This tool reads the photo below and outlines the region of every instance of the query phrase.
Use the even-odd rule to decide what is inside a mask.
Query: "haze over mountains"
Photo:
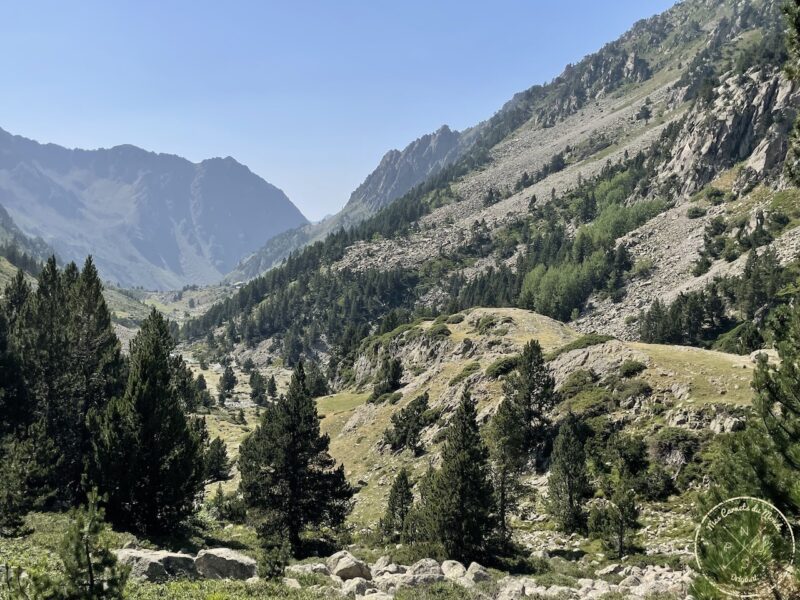
[[[103,277],[124,286],[141,286],[151,289],[176,289],[188,284],[215,284],[243,258],[273,236],[309,222],[283,192],[231,158],[215,158],[195,163],[174,155],[152,153],[130,145],[87,151],[40,143],[0,130],[0,202],[18,227],[29,237],[41,237],[62,259],[81,261],[88,254],[93,254]]]

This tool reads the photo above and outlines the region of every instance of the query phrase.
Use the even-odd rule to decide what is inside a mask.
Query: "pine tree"
[[[379,401],[381,397],[396,390],[400,387],[403,372],[402,365],[399,359],[385,356],[382,361],[381,367],[376,375],[376,382],[369,400],[372,402]]]
[[[103,509],[99,507],[99,500],[96,490],[89,493],[87,506],[73,512],[70,526],[62,541],[58,554],[63,564],[63,576],[54,586],[54,597],[59,600],[121,600],[129,572],[128,568],[118,564],[116,557],[103,540],[103,534],[105,527]]]
[[[0,311],[0,439],[6,434],[18,432],[23,429],[30,423],[32,416],[29,404],[26,399],[25,389],[22,384],[19,360],[10,344],[8,323],[4,314]]]
[[[577,419],[570,414],[561,424],[554,444],[548,481],[549,495],[548,504],[549,510],[561,530],[569,533],[580,531],[584,525],[583,502],[588,490],[588,481],[586,473],[586,464],[583,444],[579,436]]]
[[[481,438],[476,420],[476,405],[466,391],[448,426],[442,456],[442,466],[429,483],[420,508],[423,540],[441,545],[447,556],[462,560],[472,560],[485,554],[488,541],[495,530],[494,493],[491,481],[487,450]]]
[[[306,373],[306,381],[309,392],[314,398],[326,395],[329,393],[328,384],[324,375],[315,362],[311,361],[307,362]]]
[[[174,346],[166,321],[154,308],[131,343],[129,374],[124,394],[110,401],[104,410],[94,413],[92,419],[98,432],[94,445],[94,479],[102,492],[108,494],[108,512],[112,521],[146,532],[159,532],[171,529],[193,511],[195,501],[201,490],[205,468],[199,430],[191,425],[184,412],[174,387],[170,356]]]
[[[232,368],[229,364],[225,368],[221,376],[218,387],[219,397],[223,400],[219,403],[224,404],[224,399],[230,398],[237,382],[237,379]]]
[[[257,429],[241,443],[239,465],[241,473],[240,487],[246,504],[267,514],[268,523],[262,529],[262,539],[270,538],[277,531],[284,531],[293,552],[300,550],[300,535],[308,526],[338,526],[343,522],[351,507],[350,501],[354,491],[345,479],[343,467],[337,467],[328,452],[329,437],[321,433],[316,406],[307,389],[303,367],[300,363],[294,371],[286,396],[267,406]]]
[[[385,515],[381,521],[381,526],[382,532],[385,538],[391,541],[396,540],[404,531],[406,518],[411,510],[413,503],[413,499],[412,486],[409,479],[407,470],[402,467],[394,481],[389,493]]]
[[[521,490],[520,475],[526,463],[525,438],[525,427],[520,407],[506,398],[501,403],[489,424],[486,435],[492,467],[494,488],[496,495],[499,531],[503,544],[510,540],[510,531],[508,523],[508,513],[516,505],[516,501]]]
[[[267,395],[273,399],[277,398],[277,386],[276,381],[274,375],[271,375],[267,383]]]
[[[225,445],[221,438],[216,437],[209,445],[206,455],[206,481],[210,482],[224,480],[230,478],[230,463]]]
[[[613,490],[608,501],[601,507],[594,507],[590,513],[589,522],[589,529],[592,536],[601,538],[609,549],[616,553],[617,558],[622,558],[629,546],[632,533],[639,527],[638,519],[639,511],[636,501],[635,492],[632,488],[631,482],[624,478],[619,478],[613,486]]]
[[[547,413],[556,405],[555,382],[545,363],[541,347],[535,339],[526,344],[518,362],[517,369],[506,378],[503,386],[505,398],[515,404],[521,415],[525,429],[524,433],[525,449],[528,453],[540,450],[543,446],[546,431],[549,425]]]
[[[250,394],[251,399],[258,405],[264,405],[266,401],[267,389],[267,385],[265,379],[258,370],[253,370],[250,375],[249,384],[251,389]]]
[[[783,4],[783,8],[786,19],[786,42],[789,58],[785,66],[788,75],[796,82],[800,77],[800,2],[796,0],[789,0]],[[787,173],[795,184],[800,184],[800,116],[797,117],[790,138],[790,142],[785,164]]]
[[[31,294],[31,288],[22,269],[19,269],[14,277],[7,285],[3,293],[4,307],[10,326],[12,327],[21,313],[24,306]]]
[[[4,466],[0,471],[0,537],[7,536],[18,536],[24,527],[24,517],[29,507],[27,485],[33,453],[29,442],[22,441],[9,437],[0,447],[0,463]]]

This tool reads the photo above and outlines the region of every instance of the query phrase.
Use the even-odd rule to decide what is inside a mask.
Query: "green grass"
[[[556,350],[547,354],[544,359],[547,361],[551,361],[563,354],[574,350],[581,349],[596,345],[599,345],[614,339],[613,336],[594,334],[587,334],[562,346]]]
[[[126,598],[133,600],[185,600],[189,599],[206,600],[323,600],[332,597],[330,590],[291,589],[280,583],[261,581],[251,583],[238,581],[216,580],[186,581],[180,580],[161,584],[145,583],[130,581],[125,591]]]

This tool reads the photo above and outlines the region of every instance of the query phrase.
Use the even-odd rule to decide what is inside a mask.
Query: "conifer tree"
[[[314,398],[326,395],[329,393],[328,384],[324,375],[315,362],[309,361],[306,368],[306,379],[309,392]]]
[[[448,426],[442,456],[442,466],[429,483],[421,508],[422,538],[426,541],[440,544],[447,556],[461,560],[471,560],[482,556],[487,548],[488,541],[495,530],[494,493],[491,481],[487,450],[481,438],[476,420],[475,404],[468,392],[465,392]]]
[[[630,482],[625,478],[619,478],[612,486],[612,490],[608,501],[601,507],[594,507],[591,512],[588,526],[592,536],[601,538],[609,549],[615,553],[617,558],[622,558],[630,544],[630,538],[632,534],[639,526],[638,520],[639,512],[634,491]]]
[[[373,391],[370,397],[370,401],[378,401],[383,395],[394,391],[400,387],[401,380],[403,372],[402,365],[399,359],[385,356],[382,361],[381,366],[376,376],[376,382],[373,388]]]
[[[303,366],[301,362],[295,369],[286,395],[268,406],[264,412],[259,427],[241,443],[239,462],[241,474],[240,487],[246,504],[265,515],[266,525],[261,528],[261,537],[272,545],[276,543],[271,538],[278,532],[284,532],[294,553],[300,549],[300,535],[308,526],[338,526],[343,522],[351,507],[350,501],[354,491],[346,481],[342,466],[337,466],[328,451],[329,437],[321,433],[316,406],[307,389]]]
[[[555,382],[545,363],[541,347],[537,340],[531,340],[525,346],[518,362],[517,369],[506,378],[503,386],[505,398],[515,404],[521,415],[524,426],[524,445],[526,452],[532,452],[542,448],[549,421],[547,414],[556,404]]]
[[[263,376],[259,371],[253,370],[250,375],[249,380],[249,384],[251,389],[250,394],[251,399],[258,405],[264,405],[266,401],[267,389],[267,385]]]
[[[409,479],[407,470],[402,467],[394,481],[389,493],[386,510],[385,514],[380,524],[384,537],[391,541],[395,540],[403,533],[405,525],[406,519],[413,505],[413,499],[412,486]]]
[[[114,554],[103,541],[102,536],[105,526],[103,509],[99,507],[99,500],[96,490],[89,493],[87,506],[73,511],[71,524],[63,539],[58,553],[63,565],[63,575],[53,586],[53,597],[59,600],[121,600],[130,569],[119,564]]]
[[[22,429],[30,422],[32,415],[25,397],[25,389],[22,384],[19,361],[10,345],[8,322],[3,312],[0,312],[0,439],[7,434],[16,432]]]
[[[588,482],[583,444],[579,436],[576,418],[570,414],[561,424],[554,444],[550,472],[548,480],[549,496],[548,502],[550,512],[561,530],[570,533],[581,530],[584,524],[583,503],[588,490]]]
[[[800,80],[800,2],[796,0],[788,0],[784,3],[783,8],[786,19],[786,42],[789,58],[785,66],[787,74],[795,81]],[[790,138],[790,142],[785,164],[787,173],[795,184],[800,184],[800,116],[797,117]]]
[[[230,476],[230,463],[225,445],[221,438],[216,437],[209,445],[206,455],[206,459],[207,481],[213,482],[228,479]]]
[[[277,386],[276,381],[274,375],[271,375],[267,383],[267,388],[266,388],[268,397],[273,399],[277,398]]]
[[[9,322],[9,326],[12,327],[21,313],[23,307],[31,294],[31,288],[22,269],[18,269],[15,276],[7,285],[3,293],[5,313]]]
[[[170,357],[174,345],[166,320],[154,308],[131,343],[129,374],[124,394],[110,401],[104,410],[92,413],[97,433],[94,445],[94,478],[100,490],[108,495],[107,511],[112,521],[146,532],[162,532],[174,527],[193,510],[195,501],[202,488],[205,468],[199,430],[191,425],[184,412],[174,386]]]
[[[515,506],[518,495],[521,490],[520,475],[526,463],[525,434],[525,427],[520,407],[510,400],[504,399],[489,424],[486,435],[492,467],[494,489],[496,494],[499,533],[503,544],[507,543],[510,537],[508,522],[508,513]]]
[[[218,391],[221,402],[219,403],[223,404],[225,399],[230,398],[237,382],[237,379],[232,368],[229,364],[224,369],[219,382],[219,387]]]
[[[16,536],[24,529],[24,517],[29,507],[27,485],[32,455],[32,450],[29,442],[18,440],[10,436],[0,447],[0,463],[2,467],[0,471],[0,537],[7,536]]]

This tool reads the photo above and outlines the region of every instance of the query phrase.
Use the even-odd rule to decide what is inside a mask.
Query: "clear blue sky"
[[[337,211],[387,150],[400,147],[445,123],[459,130],[489,117],[516,92],[554,78],[568,62],[575,62],[625,31],[635,21],[666,9],[674,0],[435,0],[225,1],[82,0],[78,2],[22,0],[0,3],[0,71],[3,81],[0,97],[0,126],[10,132],[71,147],[94,148],[130,143],[155,151],[178,154],[195,161],[214,156],[232,156],[281,189],[313,220]]]

